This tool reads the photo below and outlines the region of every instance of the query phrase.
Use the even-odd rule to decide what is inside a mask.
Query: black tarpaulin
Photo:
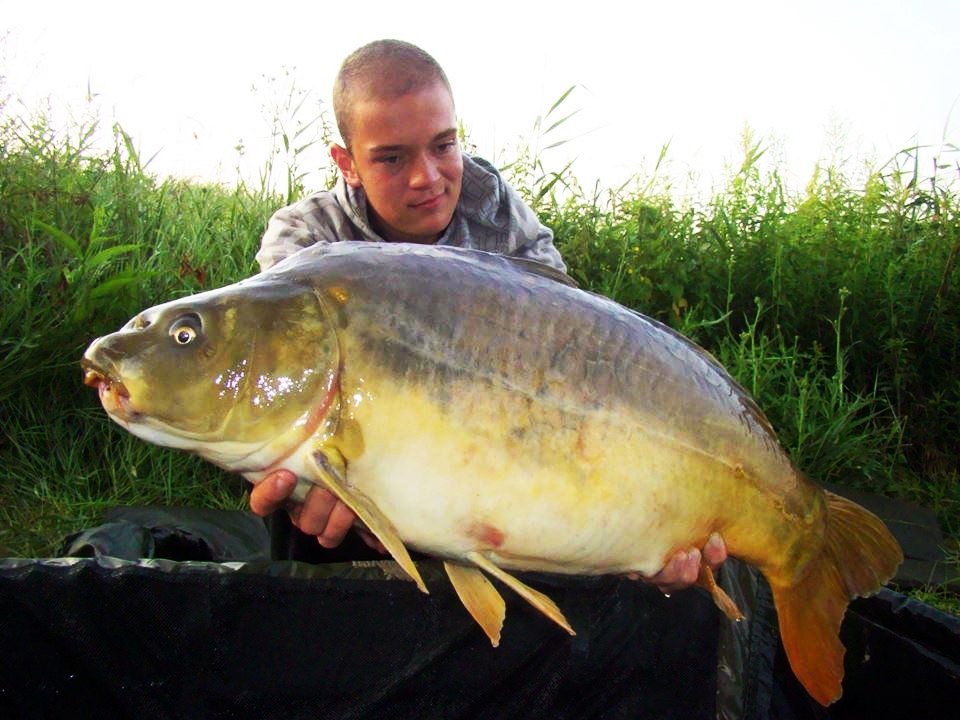
[[[554,583],[551,577],[524,579],[555,599],[579,634],[572,638],[506,590],[507,616],[500,647],[494,649],[463,608],[434,564],[421,564],[431,595],[423,595],[408,581],[387,578],[379,567],[307,566],[294,563],[227,565],[210,563],[98,559],[0,562],[0,715],[6,718],[61,717],[247,718],[712,718],[718,614],[708,597],[695,591],[664,598],[654,589],[626,580],[599,578]]]
[[[826,710],[811,700],[793,677],[778,642],[766,583],[742,563],[726,562],[720,580],[748,616],[737,625],[726,620],[702,591],[692,590],[664,597],[654,587],[620,578],[576,578],[524,573],[523,580],[554,598],[578,634],[572,638],[504,587],[507,615],[500,647],[494,649],[461,605],[436,560],[417,561],[432,594],[423,596],[392,562],[336,562],[316,565],[265,560],[270,543],[259,519],[249,514],[154,508],[122,508],[110,513],[103,525],[68,538],[64,551],[84,557],[0,560],[0,718],[77,717],[232,718],[717,718],[724,720],[940,717],[960,702],[960,620],[889,590],[852,603],[840,633],[846,647],[844,696]]]

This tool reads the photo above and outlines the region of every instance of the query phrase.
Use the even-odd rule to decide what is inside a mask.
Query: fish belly
[[[503,416],[517,418],[517,403],[459,390],[460,402],[441,406],[424,391],[395,389],[373,394],[377,398],[353,414],[363,431],[365,451],[348,465],[348,482],[369,497],[391,519],[406,544],[430,554],[458,559],[473,551],[486,551],[504,567],[575,574],[656,573],[675,550],[703,541],[717,524],[716,486],[693,490],[691,481],[705,474],[705,458],[664,446],[662,439],[636,430],[602,413],[557,423],[543,417],[519,433],[515,427],[504,427]]]

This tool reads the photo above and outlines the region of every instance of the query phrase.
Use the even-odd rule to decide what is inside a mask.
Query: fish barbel
[[[119,331],[92,342],[82,361],[87,383],[96,387],[109,416],[145,441],[189,450],[254,482],[283,467],[333,492],[354,511],[426,593],[407,547],[442,559],[458,595],[494,644],[498,643],[505,610],[502,598],[484,574],[495,576],[572,634],[558,606],[508,572],[530,570],[569,574],[655,574],[677,550],[703,546],[713,531],[721,534],[730,554],[758,567],[772,587],[784,647],[796,676],[816,700],[827,705],[841,695],[844,650],[837,633],[850,598],[873,593],[893,575],[903,555],[884,524],[862,507],[809,483],[786,455],[762,411],[710,355],[668,327],[599,296],[573,288],[562,274],[542,266],[469,249],[361,243],[306,249],[266,272],[232,285],[144,310]],[[731,618],[739,613],[705,568],[700,580]]]

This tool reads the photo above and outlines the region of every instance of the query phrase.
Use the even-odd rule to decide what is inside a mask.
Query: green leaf
[[[100,251],[87,260],[87,265],[94,268],[104,264],[115,257],[138,249],[142,246],[138,244],[125,244],[110,247]]]
[[[550,127],[545,130],[543,134],[547,134],[580,112],[580,108],[570,113],[569,114],[553,123]]]
[[[562,104],[571,93],[575,89],[576,85],[571,85],[550,108],[545,116],[547,117],[558,107]]]
[[[132,283],[141,281],[145,276],[140,273],[123,273],[125,274],[115,276],[94,287],[89,294],[90,299],[99,299],[114,295],[122,288]]]
[[[137,175],[142,172],[142,167],[140,163],[139,154],[130,135],[125,131],[119,123],[115,123],[113,127],[115,135],[119,135],[122,140],[130,160]]]
[[[554,186],[557,182],[562,180],[564,175],[569,169],[573,163],[572,159],[558,172],[552,174],[552,179],[539,190],[536,196],[536,201],[541,200]]]
[[[83,253],[80,245],[73,237],[56,227],[38,219],[34,219],[34,224],[38,226],[56,240],[76,259],[82,259]]]
[[[94,207],[91,230],[90,229],[85,255],[89,255],[93,250],[113,241],[114,237],[109,235],[102,234],[103,229],[107,225],[108,209],[105,205],[99,204]]]

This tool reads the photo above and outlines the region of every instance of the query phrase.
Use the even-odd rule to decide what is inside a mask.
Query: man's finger
[[[318,540],[323,547],[328,548],[338,547],[354,523],[356,516],[344,503],[337,501],[329,514],[326,525],[322,533],[318,535]]]
[[[701,554],[699,550],[693,549],[689,551],[679,551],[675,553],[661,571],[649,578],[649,582],[656,585],[661,591],[668,594],[689,587],[695,583],[699,573]]]
[[[308,492],[298,517],[294,518],[291,513],[294,524],[303,532],[309,535],[322,536],[325,532],[329,522],[330,515],[339,501],[332,493],[320,487],[314,486]]]
[[[266,516],[281,508],[296,486],[297,478],[292,472],[281,470],[272,473],[254,486],[250,493],[249,501],[252,512],[261,516]]]
[[[376,536],[364,527],[355,524],[354,526],[357,532],[368,546],[369,547],[383,554],[387,554],[388,552],[386,548],[380,540]]]
[[[719,533],[713,532],[709,538],[703,549],[703,560],[715,571],[727,558],[727,551],[725,543]]]

